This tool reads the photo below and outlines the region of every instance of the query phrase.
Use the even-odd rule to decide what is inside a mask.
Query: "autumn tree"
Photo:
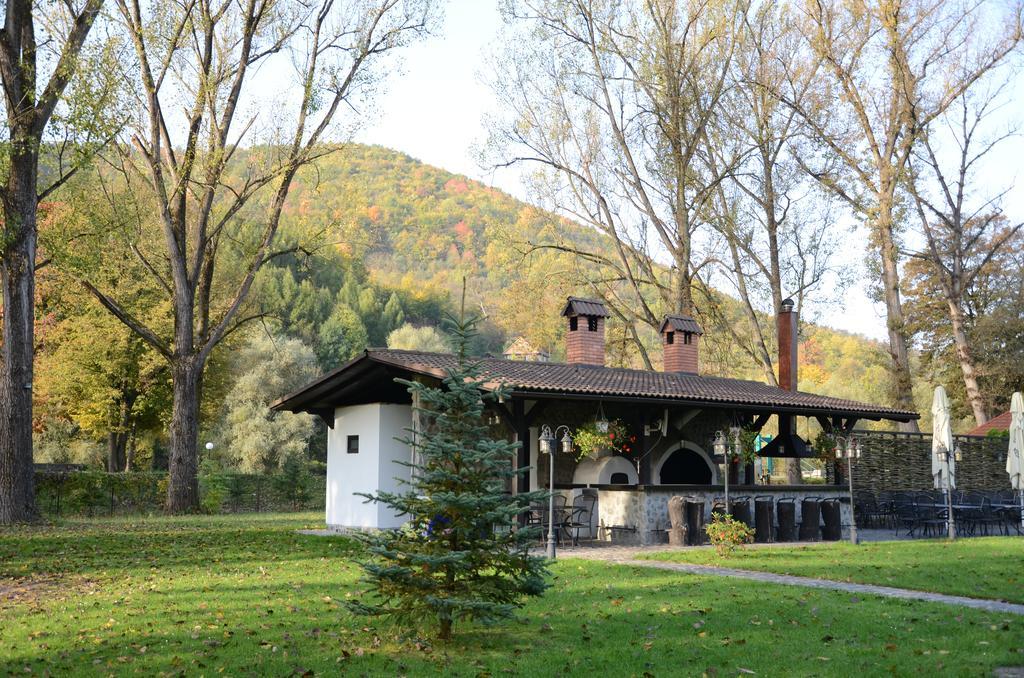
[[[1024,222],[1008,223],[1002,214],[1001,200],[1011,189],[991,186],[991,181],[981,182],[977,171],[1012,132],[993,127],[990,120],[1000,106],[1006,84],[980,82],[956,101],[944,115],[934,119],[924,133],[912,160],[914,170],[908,181],[925,247],[911,255],[927,261],[947,310],[950,331],[970,408],[977,424],[984,424],[989,418],[988,402],[981,390],[975,353],[968,336],[967,294],[974,286],[975,279],[1024,226]]]
[[[519,164],[537,171],[530,174],[535,195],[552,211],[593,227],[606,236],[612,247],[599,250],[568,241],[553,246],[576,255],[583,278],[628,328],[643,324],[656,328],[664,311],[694,313],[694,282],[708,261],[697,253],[701,234],[707,230],[706,207],[718,182],[731,170],[731,159],[722,167],[711,167],[708,160],[730,75],[736,39],[742,14],[740,2],[586,2],[575,0],[524,0],[510,4],[507,17],[514,33],[494,80],[495,91],[510,114],[491,129],[499,164]],[[671,265],[668,271],[658,263],[660,254],[667,253]]]
[[[146,5],[130,0],[116,1],[117,19],[134,52],[122,73],[136,95],[138,116],[117,142],[118,153],[108,158],[116,170],[106,193],[122,212],[138,215],[140,229],[157,229],[164,243],[156,250],[133,250],[163,290],[174,312],[174,333],[163,334],[123,308],[116,291],[87,278],[85,288],[169,362],[173,384],[167,509],[172,512],[192,511],[198,508],[197,451],[199,408],[204,369],[218,343],[257,314],[245,311],[250,291],[261,268],[281,253],[276,244],[278,230],[293,181],[300,170],[337,147],[328,144],[344,113],[372,96],[377,76],[396,50],[427,30],[434,16],[431,0],[323,1],[309,4],[273,0],[215,1]],[[282,102],[258,101],[267,78],[296,85],[281,89]],[[243,158],[238,152],[244,144],[250,148]]]
[[[842,288],[831,259],[839,243],[827,194],[810,185],[797,160],[803,149],[802,137],[807,133],[806,124],[784,100],[806,103],[818,63],[800,43],[792,8],[767,3],[747,11],[738,37],[730,90],[724,99],[723,118],[717,128],[716,143],[707,150],[714,170],[729,166],[730,158],[736,158],[735,169],[716,185],[708,209],[715,234],[715,264],[701,282],[711,283],[739,299],[740,319],[726,310],[723,297],[706,288],[704,316],[713,320],[715,331],[731,334],[734,341],[760,367],[768,384],[777,385],[774,356],[776,321],[783,299],[792,297],[800,310],[814,304],[826,285]]]
[[[216,448],[223,450],[232,466],[249,473],[268,473],[278,470],[289,457],[304,458],[309,440],[315,431],[315,423],[312,415],[270,411],[270,404],[315,378],[319,372],[314,352],[298,339],[276,336],[257,330],[231,357],[232,385],[224,400],[224,413],[216,435],[222,442]]]
[[[877,0],[863,4],[828,0],[805,3],[801,30],[807,47],[821,60],[816,96],[807,101],[829,102],[829,107],[811,106],[787,100],[800,114],[821,151],[802,157],[807,172],[843,200],[866,227],[878,273],[879,290],[886,309],[886,323],[893,378],[893,404],[904,409],[914,409],[908,333],[901,295],[901,237],[906,224],[901,215],[908,166],[922,130],[951,106],[973,82],[1004,60],[1018,45],[1021,33],[1020,6],[1000,10],[994,3],[964,3],[939,0]],[[900,425],[901,429],[917,430],[915,421]]]
[[[103,74],[90,85],[79,76],[88,37],[101,9],[102,0],[45,4],[28,0],[7,0],[0,40],[0,77],[4,86],[7,142],[4,146],[0,195],[3,206],[3,224],[0,230],[0,286],[2,290],[2,337],[0,349],[0,525],[37,518],[33,484],[32,419],[35,281],[37,262],[37,205],[63,183],[80,165],[96,138],[105,132],[99,126],[111,92],[101,83]],[[47,151],[46,173],[41,172],[40,156]]]

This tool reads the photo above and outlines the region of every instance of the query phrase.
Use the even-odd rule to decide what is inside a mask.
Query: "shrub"
[[[734,549],[753,540],[753,530],[745,524],[726,514],[715,513],[706,529],[709,539],[719,555],[725,557],[731,554]]]
[[[209,475],[207,476],[200,476],[199,480],[200,500],[200,507],[203,512],[209,514],[220,514],[224,502],[228,495],[228,489],[226,479],[219,475]]]

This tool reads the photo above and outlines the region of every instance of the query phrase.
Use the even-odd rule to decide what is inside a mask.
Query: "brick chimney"
[[[794,303],[792,299],[788,298],[782,302],[780,311],[777,317],[778,362],[779,382],[780,388],[791,391],[797,391],[798,375],[797,332],[798,313],[794,309]]]
[[[605,319],[610,316],[603,302],[598,300],[572,297],[568,297],[562,316],[568,318],[568,324],[566,336],[566,359],[568,363],[603,366],[605,361]]]
[[[697,374],[699,365],[698,357],[699,353],[699,340],[703,333],[697,322],[688,316],[678,315],[666,315],[662,323],[659,332],[662,338],[664,365],[664,372],[681,372]]]

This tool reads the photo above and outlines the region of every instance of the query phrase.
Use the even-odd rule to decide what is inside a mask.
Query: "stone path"
[[[562,557],[598,560],[615,564],[650,568],[697,575],[732,577],[774,584],[831,590],[909,600],[916,600],[975,608],[990,612],[1024,615],[1024,605],[994,600],[980,599],[876,585],[851,583],[838,581],[739,569],[674,562],[636,559],[637,554],[673,550],[669,548],[649,547],[566,548],[561,552]]]

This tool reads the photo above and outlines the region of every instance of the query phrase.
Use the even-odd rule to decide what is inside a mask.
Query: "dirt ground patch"
[[[26,577],[9,578],[0,577],[0,611],[18,605],[27,605],[35,607],[43,603],[56,599],[62,599],[73,593],[87,592],[94,588],[94,583],[86,579],[54,575],[34,575]]]

